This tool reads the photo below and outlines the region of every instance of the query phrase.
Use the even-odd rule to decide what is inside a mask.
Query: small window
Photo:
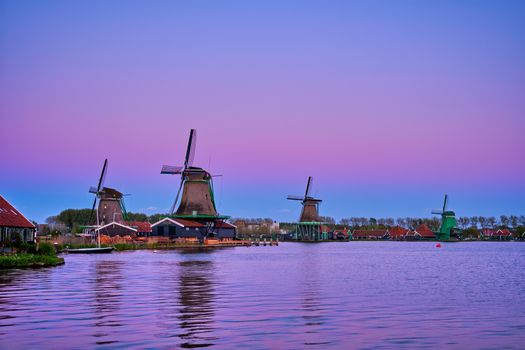
[[[186,231],[189,231],[189,227],[186,227]]]

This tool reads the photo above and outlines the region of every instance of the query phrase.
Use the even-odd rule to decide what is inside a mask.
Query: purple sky
[[[220,212],[231,216],[268,217],[290,221],[298,218],[298,203],[284,200],[287,194],[302,194],[309,174],[315,178],[314,192],[324,200],[320,211],[337,219],[350,216],[428,216],[431,208],[439,208],[445,191],[451,197],[451,208],[461,215],[525,214],[525,2],[521,1],[211,1],[2,1],[0,8],[0,192],[28,217],[41,221],[67,207],[80,208],[90,206],[92,199],[87,187],[95,184],[104,158],[110,158],[106,185],[130,194],[125,203],[130,211],[165,212],[175,197],[178,178],[158,174],[162,164],[182,164],[190,127],[199,130],[195,164],[224,175],[215,182]]]

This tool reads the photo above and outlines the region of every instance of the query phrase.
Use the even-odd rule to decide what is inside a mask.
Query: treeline
[[[341,229],[346,228],[353,229],[360,228],[369,229],[388,228],[396,226],[400,226],[409,229],[413,229],[422,224],[425,224],[433,230],[438,230],[440,223],[440,217],[425,218],[403,217],[397,218],[351,217],[343,218],[337,222],[333,217],[327,216],[323,216],[319,219],[333,229]],[[457,217],[458,227],[472,230],[481,228],[500,229],[509,229],[514,230],[525,227],[525,215],[518,216],[514,215],[502,215],[497,218],[493,216],[487,217],[483,216],[461,217]],[[88,208],[84,209],[68,209],[64,210],[55,216],[48,217],[45,222],[51,227],[62,227],[69,232],[81,232],[81,227],[94,224],[95,219],[94,214],[90,221],[91,209]],[[159,213],[150,215],[149,214],[127,212],[127,221],[145,221],[154,223],[169,215]],[[276,221],[270,218],[232,218],[230,222],[242,222],[246,225],[270,225]],[[296,223],[292,222],[280,222],[280,229],[287,230],[292,230]]]
[[[91,216],[91,209],[86,208],[84,209],[68,209],[64,210],[57,215],[48,217],[45,221],[48,226],[47,230],[50,232],[55,231],[60,231],[78,233],[82,232],[82,226],[94,225],[96,221],[96,212]],[[147,221],[153,223],[168,215],[169,214],[154,214],[149,216],[143,213],[136,213],[128,212],[126,217],[127,221]]]
[[[387,227],[400,226],[409,229],[414,228],[421,224],[427,224],[429,227],[437,229],[440,224],[440,216],[436,216],[431,218],[414,218],[410,217],[402,218],[372,218],[358,217],[344,218],[340,220],[339,224],[354,227]],[[475,216],[469,217],[458,217],[457,220],[458,226],[463,229],[472,228],[482,228],[498,229],[502,228],[515,229],[521,226],[525,226],[525,216],[519,216],[513,215],[509,216],[503,215],[498,218],[494,217]]]

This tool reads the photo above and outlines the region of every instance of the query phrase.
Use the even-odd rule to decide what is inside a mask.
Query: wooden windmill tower
[[[104,187],[104,183],[106,175],[108,161],[106,158],[100,175],[97,187],[90,187],[89,192],[96,195],[95,196],[90,216],[90,223],[92,222],[98,200],[98,206],[96,212],[96,222],[97,226],[102,226],[111,222],[123,222],[126,218],[126,212],[123,201],[123,194],[115,189],[107,187]]]
[[[327,240],[327,232],[323,232],[323,227],[319,217],[319,204],[323,201],[320,199],[316,199],[310,195],[312,186],[312,177],[309,176],[304,196],[289,195],[286,199],[301,201],[302,209],[298,224],[296,225],[296,229],[294,233],[294,238],[298,240],[316,241],[321,240]]]
[[[455,216],[455,212],[447,209],[448,195],[445,194],[442,210],[434,210],[431,212],[432,214],[441,215],[441,224],[438,232],[435,232],[436,238],[441,241],[448,241],[453,237],[457,239],[461,232],[457,228],[457,224]]]

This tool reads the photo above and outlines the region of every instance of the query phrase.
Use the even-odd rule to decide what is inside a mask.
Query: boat
[[[73,254],[96,254],[111,253],[114,249],[114,247],[96,247],[94,248],[84,248],[72,249],[68,249],[64,250],[68,253]]]

